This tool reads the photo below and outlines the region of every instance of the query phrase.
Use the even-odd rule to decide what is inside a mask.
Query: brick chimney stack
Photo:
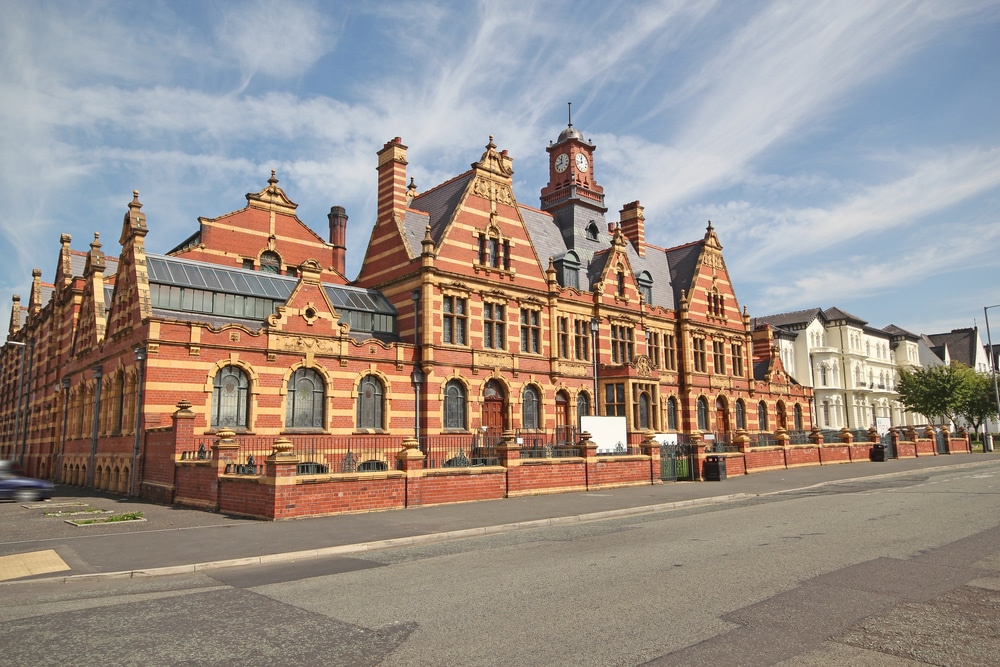
[[[332,206],[328,215],[329,225],[329,241],[333,247],[332,252],[332,268],[339,273],[346,276],[346,233],[348,218],[346,211],[343,206]]]
[[[624,205],[620,213],[620,223],[623,235],[632,243],[640,257],[645,257],[644,222],[644,210],[639,201],[635,201]]]
[[[402,145],[400,137],[396,137],[392,140],[385,143],[382,150],[378,152],[378,223],[393,219],[394,215],[401,218],[406,208],[407,201],[406,164],[406,153],[407,147]]]

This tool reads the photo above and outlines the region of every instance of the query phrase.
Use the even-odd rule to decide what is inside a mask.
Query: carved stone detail
[[[509,185],[501,183],[482,177],[477,177],[473,183],[472,192],[476,195],[503,204],[512,206],[514,202],[513,194]]]

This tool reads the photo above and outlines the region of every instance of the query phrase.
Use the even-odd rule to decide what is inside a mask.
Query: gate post
[[[401,443],[403,448],[395,455],[400,469],[406,473],[404,497],[404,506],[408,507],[422,505],[422,482],[424,478],[425,456],[419,448],[419,441],[413,437],[407,437]]]
[[[645,432],[642,446],[642,450],[645,455],[649,456],[650,472],[650,483],[655,484],[662,483],[660,476],[660,468],[661,464],[659,443],[654,440],[655,432],[651,430]]]

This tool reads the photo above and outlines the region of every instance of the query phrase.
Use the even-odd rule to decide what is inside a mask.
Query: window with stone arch
[[[707,431],[709,427],[708,424],[708,405],[705,397],[699,397],[697,401],[697,421],[699,430],[703,431]]]
[[[453,379],[448,382],[445,387],[444,406],[444,429],[458,429],[462,430],[467,429],[467,395],[465,386],[459,380]]]
[[[736,428],[739,429],[746,429],[746,407],[743,399],[737,399],[735,406]]]
[[[581,419],[582,417],[591,415],[590,402],[589,396],[585,391],[581,391],[577,396],[577,425],[582,431],[582,423]]]
[[[280,273],[281,259],[279,255],[274,251],[268,250],[260,254],[260,270],[263,272],[276,274]]]
[[[766,401],[760,401],[758,405],[758,427],[760,431],[768,431],[768,411]]]
[[[215,429],[226,428],[237,430],[248,428],[249,401],[249,380],[245,371],[238,366],[228,365],[218,371],[213,380],[213,391],[211,421],[211,427]]]
[[[803,413],[802,408],[800,404],[796,403],[794,406],[794,429],[797,431],[803,431]]]
[[[667,402],[667,428],[671,431],[678,431],[678,406],[676,398],[670,397]]]
[[[357,429],[385,430],[385,389],[383,383],[377,376],[369,374],[362,379],[358,389],[357,404]]]
[[[638,428],[645,431],[651,428],[652,418],[652,405],[650,395],[647,391],[641,391],[638,397]]]
[[[537,388],[533,385],[527,385],[522,392],[522,428],[527,429],[536,430],[540,428],[540,396]]]
[[[593,241],[598,241],[599,229],[595,221],[591,220],[586,229],[586,235],[587,239]]]
[[[286,428],[298,428],[319,429],[324,427],[325,419],[324,405],[325,401],[325,384],[322,378],[316,370],[309,368],[299,368],[292,375],[288,383],[288,391],[286,399]]]
[[[616,276],[616,292],[617,296],[621,297],[625,297],[625,290],[626,284],[624,270],[618,269]]]

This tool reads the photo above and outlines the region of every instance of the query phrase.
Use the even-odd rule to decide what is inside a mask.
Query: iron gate
[[[661,481],[670,481],[687,480],[691,479],[691,472],[692,468],[691,457],[692,450],[689,444],[679,444],[665,443],[660,446],[661,466]]]
[[[941,430],[936,431],[936,440],[937,454],[948,454],[948,447],[950,434]]]

